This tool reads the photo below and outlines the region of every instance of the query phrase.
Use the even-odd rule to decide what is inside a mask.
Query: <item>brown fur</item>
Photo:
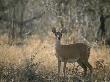
[[[92,69],[93,69],[91,65],[90,65],[88,61],[90,54],[90,47],[87,45],[83,43],[78,43],[66,45],[62,45],[60,42],[62,35],[61,37],[62,32],[56,32],[56,31],[55,27],[52,31],[54,34],[55,32],[56,40],[56,49],[55,47],[56,51],[56,56],[58,59],[58,76],[60,73],[61,62],[64,62],[63,72],[65,77],[65,72],[66,64],[69,63],[77,62],[84,70],[84,75],[86,75],[87,69],[88,67],[90,71],[92,74]]]

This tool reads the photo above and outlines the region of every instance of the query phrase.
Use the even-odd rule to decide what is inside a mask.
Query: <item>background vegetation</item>
[[[96,82],[109,82],[110,80],[110,50],[108,45],[101,44],[101,43],[100,36],[96,34],[100,25],[100,17],[101,9],[103,10],[104,14],[104,16],[110,15],[110,1],[108,0],[0,0],[0,82],[58,82],[57,73],[57,60],[54,54],[55,54],[54,45],[55,41],[54,40],[54,36],[51,31],[53,27],[57,28],[59,30],[62,28],[66,28],[68,32],[63,35],[62,45],[63,44],[67,44],[79,42],[82,42],[91,46],[91,51],[90,62],[94,68],[94,74],[93,81]],[[81,77],[82,73],[82,69],[76,64],[68,64],[67,69],[67,82],[90,82],[89,77],[89,73],[85,79]],[[104,38],[109,38],[110,32],[110,19],[109,17],[106,21],[105,25],[106,29],[106,37]],[[96,43],[97,38],[100,42]],[[61,77],[61,82],[63,81],[63,77]]]

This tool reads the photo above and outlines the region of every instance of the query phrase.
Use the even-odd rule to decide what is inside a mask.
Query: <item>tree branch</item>
[[[19,26],[23,26],[22,25],[26,26],[26,24],[32,22],[34,20],[41,18],[42,16],[45,12],[43,12],[43,13],[37,16],[35,16],[29,19],[22,21],[13,20],[13,23],[18,24]],[[10,20],[12,19],[10,18],[9,18],[6,16],[0,16],[0,20],[7,22],[12,22]]]

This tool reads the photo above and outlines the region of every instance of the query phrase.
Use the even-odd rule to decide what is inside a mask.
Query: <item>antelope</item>
[[[77,43],[66,45],[62,45],[61,42],[62,34],[66,32],[66,29],[62,29],[61,31],[56,31],[56,28],[52,28],[52,32],[54,33],[56,38],[56,42],[55,46],[56,54],[55,54],[58,60],[58,78],[60,74],[61,62],[65,63],[64,64],[63,69],[64,78],[65,76],[65,72],[66,64],[68,63],[72,63],[76,62],[83,68],[84,72],[84,77],[87,73],[87,68],[89,68],[89,69],[92,74],[92,69],[93,69],[89,62],[88,61],[90,54],[90,47],[87,45],[83,43]]]

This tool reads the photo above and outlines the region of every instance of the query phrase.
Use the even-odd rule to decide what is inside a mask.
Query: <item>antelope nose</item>
[[[57,39],[60,40],[60,36],[58,35],[57,34]]]
[[[60,40],[60,37],[58,37],[58,40]]]

